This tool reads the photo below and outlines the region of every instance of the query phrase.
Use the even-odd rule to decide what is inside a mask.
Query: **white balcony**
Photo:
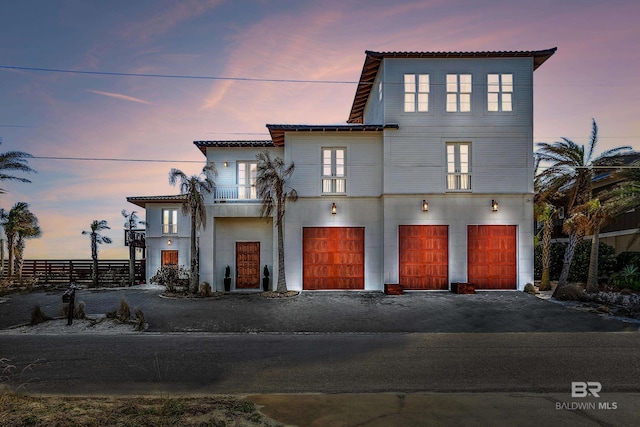
[[[257,203],[261,201],[257,196],[255,185],[216,185],[213,192],[214,200],[215,203],[237,202],[250,203]]]

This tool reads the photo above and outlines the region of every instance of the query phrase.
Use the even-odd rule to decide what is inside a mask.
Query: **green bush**
[[[568,281],[584,282],[587,280],[591,246],[591,240],[586,240],[579,244],[576,248],[570,269]],[[599,252],[598,277],[610,277],[616,270],[617,262],[617,258],[613,247],[604,243],[600,243]],[[550,280],[558,280],[562,270],[564,254],[566,247],[566,243],[552,243],[551,248],[550,273]],[[534,276],[537,280],[541,279],[542,271],[542,245],[537,245],[534,251]]]
[[[618,254],[617,256],[616,271],[621,271],[629,265],[633,265],[640,269],[640,252],[630,251],[626,251]]]
[[[166,265],[161,267],[160,267],[154,276],[150,278],[150,283],[165,286],[167,292],[175,292],[178,286],[182,287],[183,290],[188,289],[189,277],[189,272],[182,266],[178,267],[170,265]]]
[[[632,264],[629,264],[620,271],[614,274],[611,278],[611,283],[618,288],[622,288],[631,289],[636,291],[640,291],[640,270],[637,266]]]

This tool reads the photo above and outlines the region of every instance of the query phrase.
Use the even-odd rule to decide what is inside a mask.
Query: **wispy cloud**
[[[149,105],[154,105],[153,103],[148,101],[137,98],[122,94],[93,90],[87,89],[86,91],[103,96],[110,97],[122,100],[139,103]]]

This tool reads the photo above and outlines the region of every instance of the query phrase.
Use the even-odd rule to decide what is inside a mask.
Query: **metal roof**
[[[297,125],[275,124],[267,124],[267,129],[268,128],[275,146],[284,146],[284,136],[285,132],[379,132],[385,129],[398,129],[398,124],[376,125],[370,124],[366,125],[358,124],[336,125]]]
[[[435,58],[457,59],[480,58],[533,58],[533,69],[535,70],[540,66],[556,52],[557,48],[536,51],[495,51],[473,52],[383,52],[365,51],[366,56],[351,110],[347,123],[362,123],[364,109],[381,63],[383,59],[390,58],[416,59]]]
[[[133,196],[127,197],[127,201],[140,207],[145,208],[147,203],[175,203],[184,201],[186,197],[185,195],[161,195],[159,196]]]
[[[218,147],[227,148],[231,147],[242,148],[269,147],[274,147],[273,141],[269,140],[227,140],[223,141],[195,141],[193,142],[200,150],[206,156],[206,148],[213,147]]]

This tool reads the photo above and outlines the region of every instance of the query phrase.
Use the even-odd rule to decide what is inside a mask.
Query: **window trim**
[[[469,140],[446,140],[444,153],[445,159],[444,163],[445,167],[444,182],[445,180],[445,192],[450,193],[468,193],[473,191],[473,172],[472,149],[472,142]],[[449,147],[451,146],[455,147],[466,146],[467,148],[467,168],[468,172],[464,173],[457,170],[461,164],[460,153],[459,149],[454,149],[454,172],[449,172]],[[457,176],[461,177],[466,176],[468,181],[468,188],[449,188],[450,177],[455,177]],[[455,187],[462,186],[457,183],[463,180],[455,180],[456,184]]]
[[[461,72],[457,73],[445,73],[445,112],[453,114],[472,114],[473,110],[473,74],[470,72]],[[468,95],[468,104],[469,108],[468,111],[461,111],[462,101],[462,95]],[[455,110],[450,110],[448,106],[453,105],[449,102],[450,96],[455,96]],[[469,76],[469,83],[462,83],[461,78],[463,76]],[[455,83],[449,83],[449,77],[454,75],[456,79]],[[468,85],[469,87],[469,91],[462,92],[462,85]],[[451,91],[449,87],[453,84],[455,84],[455,91]]]
[[[161,213],[161,226],[163,235],[174,235],[178,234],[178,208],[162,208]],[[170,214],[167,216],[168,222],[165,222],[165,212],[169,213],[173,212],[173,215]],[[175,222],[170,221],[175,218]]]
[[[323,195],[337,196],[336,195],[342,196],[347,195],[347,185],[348,181],[347,164],[347,147],[322,147],[320,151],[320,194]],[[337,157],[337,151],[343,150],[343,166],[342,164],[343,171],[342,175],[337,175],[337,170],[338,166],[336,161]],[[331,175],[325,175],[325,152],[330,150],[331,154],[330,162]],[[337,181],[343,181],[344,191],[335,191],[338,187]],[[324,191],[325,185],[325,181],[331,181],[331,191]]]
[[[255,183],[257,178],[257,161],[247,160],[238,160],[236,163],[236,174],[237,196],[237,200],[256,200],[257,196]],[[245,168],[243,180],[248,179],[248,183],[241,184],[240,167],[243,164]],[[255,166],[255,176],[252,176],[251,171],[252,166]],[[241,185],[243,186],[246,188],[241,188]],[[249,189],[249,191],[245,190]]]
[[[512,114],[515,112],[514,81],[514,72],[505,72],[501,73],[497,72],[486,73],[486,100],[485,107],[488,114]],[[511,76],[510,92],[503,91],[503,76]],[[511,98],[510,104],[512,108],[509,110],[503,110],[504,102],[503,94],[509,93]],[[490,107],[489,98],[491,94],[497,94],[497,110],[492,110]],[[489,77],[492,76],[498,76],[498,91],[490,91],[492,85],[496,85],[489,82]]]
[[[431,113],[431,77],[429,73],[405,73],[403,76],[403,99],[402,106],[403,104],[402,112],[407,113],[414,113],[427,114]],[[422,103],[420,102],[421,96],[426,96],[426,102]],[[407,77],[409,76],[413,77],[413,82],[407,82]],[[408,90],[408,84],[413,85],[413,90]],[[426,104],[426,109],[421,109],[420,106]],[[421,78],[425,77],[426,82],[421,82]],[[409,96],[412,100],[410,104],[407,101]],[[412,106],[412,110],[407,110],[408,105]],[[422,90],[425,86],[426,83],[426,90]]]

